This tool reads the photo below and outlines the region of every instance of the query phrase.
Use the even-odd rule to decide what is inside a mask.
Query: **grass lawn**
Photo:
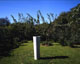
[[[56,43],[55,42],[53,46],[42,46],[41,44],[40,49],[40,55],[41,59],[37,60],[34,60],[33,51],[33,44],[30,40],[29,43],[25,43],[21,46],[20,47],[15,49],[11,52],[11,56],[4,57],[1,59],[0,60],[0,64],[80,64],[80,48],[71,48],[67,46],[61,46],[60,44]]]

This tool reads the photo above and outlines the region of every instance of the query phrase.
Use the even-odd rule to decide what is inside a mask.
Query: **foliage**
[[[56,19],[55,19],[53,23],[54,23],[53,29],[54,31],[54,33],[53,37],[54,35],[54,40],[61,43],[63,45],[71,45],[71,46],[75,43],[80,43],[80,37],[79,39],[80,35],[80,32],[79,34],[80,30],[80,20],[79,22],[80,18],[79,15],[80,17],[80,3],[79,5],[71,9],[72,10],[68,12],[64,12],[60,14],[60,16]]]
[[[51,41],[43,41],[42,44],[44,46],[52,46],[53,44],[53,42]]]
[[[10,25],[10,22],[8,18],[7,17],[5,18],[0,18],[0,26],[6,26]]]
[[[3,55],[4,56],[8,54],[11,50],[12,49],[17,47],[18,45],[17,46],[18,42],[16,40],[18,39],[14,38],[13,37],[11,31],[12,30],[6,27],[0,27],[0,55]]]

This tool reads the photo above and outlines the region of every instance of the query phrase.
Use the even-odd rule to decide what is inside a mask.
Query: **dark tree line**
[[[59,42],[64,44],[62,45],[71,45],[76,43],[76,44],[80,43],[80,5],[79,3],[76,7],[72,8],[69,12],[65,12],[61,13],[59,17],[56,19],[55,19],[53,23],[54,23],[54,24],[53,28],[55,33],[54,32],[55,36],[54,39],[56,40],[57,39],[58,42],[59,40]],[[56,37],[56,38],[55,38],[55,37]]]
[[[61,43],[62,45],[66,45],[73,46],[73,44],[80,44],[80,4],[78,4],[78,5],[70,10],[71,11],[66,12],[62,12],[58,17],[59,18],[54,18],[54,15],[52,13],[48,14],[47,13],[48,18],[47,22],[44,17],[40,11],[37,12],[37,19],[32,17],[29,13],[25,14],[28,16],[26,17],[24,17],[22,13],[20,13],[18,14],[19,18],[17,21],[13,15],[11,15],[11,16],[14,22],[15,23],[9,23],[11,22],[7,19],[9,18],[0,18],[0,55],[5,55],[7,54],[13,49],[20,46],[23,43],[29,41],[27,40],[32,40],[33,36],[41,36],[41,40],[43,41],[47,41],[46,44],[49,41],[53,40],[53,41]],[[42,21],[42,23],[39,22]]]

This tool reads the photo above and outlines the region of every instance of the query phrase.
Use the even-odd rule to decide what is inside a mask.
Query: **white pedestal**
[[[40,58],[40,36],[33,36],[33,40],[34,50],[34,60],[36,60]]]

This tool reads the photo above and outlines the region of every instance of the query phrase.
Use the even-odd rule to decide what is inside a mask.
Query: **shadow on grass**
[[[71,48],[80,48],[80,46],[71,46]]]
[[[22,44],[19,46],[26,46],[28,45]]]
[[[4,57],[10,57],[12,55],[9,53],[5,53],[7,54],[0,54],[0,60]]]
[[[70,57],[67,56],[56,56],[52,57],[41,57],[39,58],[45,60],[52,59],[65,59]]]

